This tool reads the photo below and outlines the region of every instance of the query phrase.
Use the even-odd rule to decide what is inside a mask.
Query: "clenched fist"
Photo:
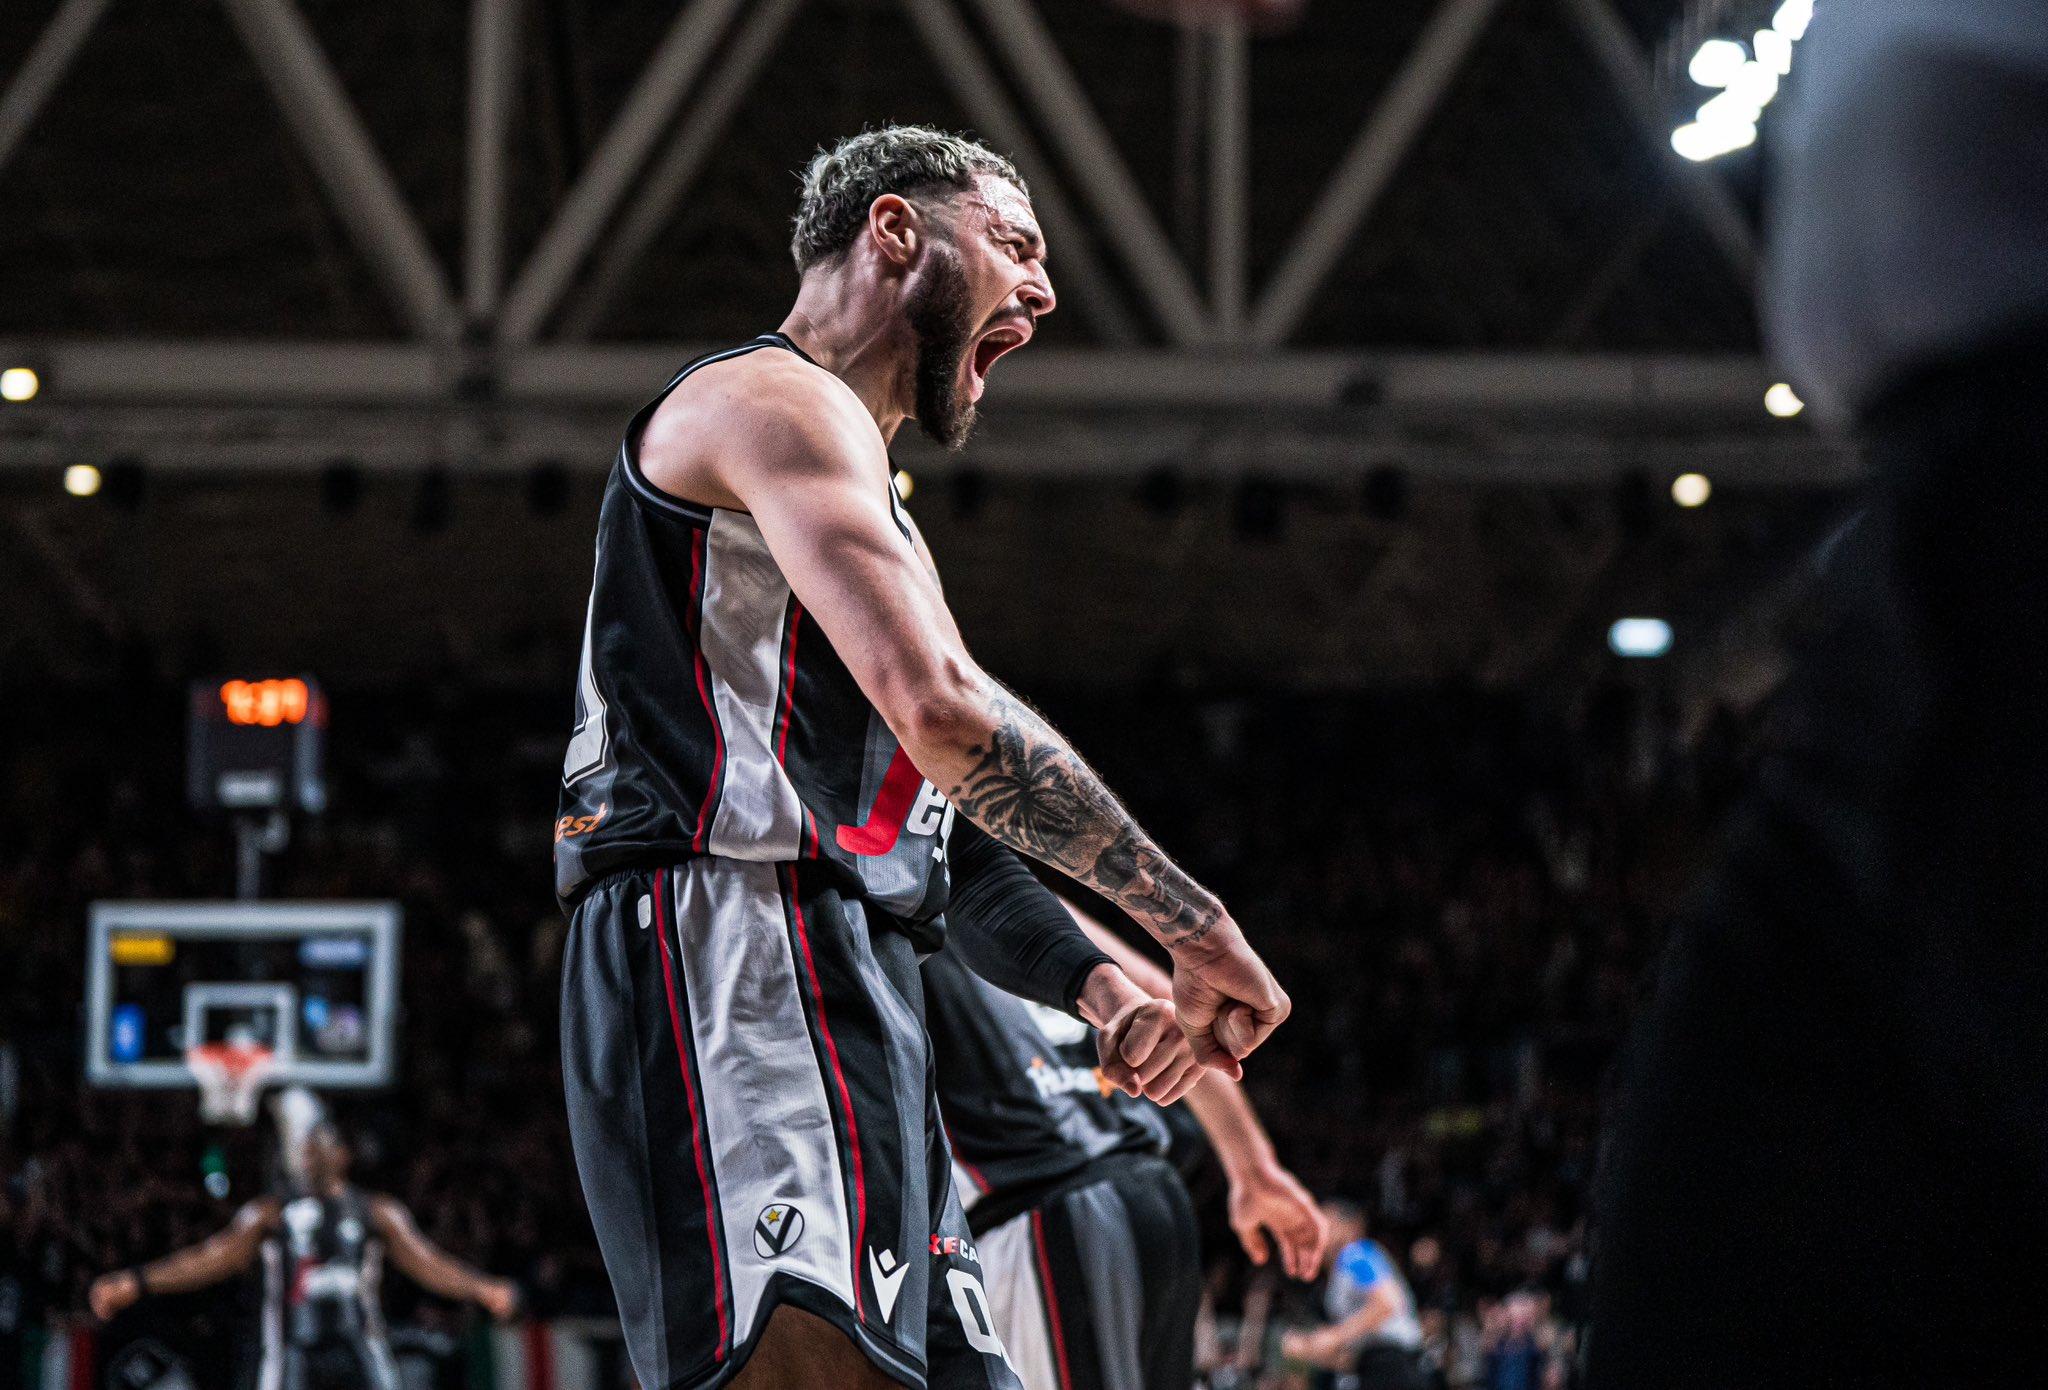
[[[1184,940],[1168,945],[1174,960],[1173,995],[1182,1029],[1186,1032],[1196,1061],[1236,1080],[1242,1078],[1241,1060],[1255,1050],[1291,1012],[1291,1001],[1232,921],[1225,918],[1196,940]]]
[[[1204,1070],[1196,1061],[1171,1001],[1142,996],[1132,1001],[1100,1028],[1097,1038],[1098,1054],[1105,1079],[1134,1096],[1141,1095],[1163,1106],[1180,1100],[1199,1080]]]

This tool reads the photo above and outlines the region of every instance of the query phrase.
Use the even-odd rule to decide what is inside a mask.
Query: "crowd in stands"
[[[1733,777],[1739,740],[1718,720],[1689,738],[1649,694],[1609,685],[1563,705],[1460,689],[1373,696],[1078,695],[1045,704],[1169,849],[1223,896],[1295,999],[1294,1018],[1250,1066],[1250,1088],[1286,1160],[1313,1190],[1357,1201],[1414,1288],[1432,1361],[1448,1385],[1525,1390],[1564,1385],[1583,1296],[1600,1081],[1655,947],[1659,914],[1672,900]],[[433,1239],[470,1261],[521,1280],[536,1313],[604,1313],[609,1297],[570,1162],[557,1073],[555,1021],[564,920],[551,895],[548,835],[566,710],[559,699],[454,689],[335,695],[328,739],[333,810],[297,831],[270,888],[281,897],[397,898],[405,912],[399,1087],[336,1099],[365,1183],[401,1197]],[[264,1180],[261,1134],[201,1127],[188,1093],[93,1091],[82,1084],[80,1011],[87,904],[98,898],[228,897],[234,876],[227,829],[184,810],[179,692],[145,686],[122,694],[17,697],[40,736],[0,747],[0,936],[11,968],[0,974],[0,1328],[79,1313],[90,1276],[217,1230]],[[1284,1390],[1309,1383],[1257,1325],[1314,1319],[1315,1291],[1280,1288],[1242,1261],[1211,1200],[1212,1307],[1203,1355],[1216,1383]],[[448,1324],[456,1312],[411,1294],[399,1317]],[[227,1176],[224,1194],[200,1181],[209,1160]]]

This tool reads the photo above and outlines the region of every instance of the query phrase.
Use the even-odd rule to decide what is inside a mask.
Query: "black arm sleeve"
[[[1114,962],[1090,941],[1053,893],[1045,887],[1010,849],[961,816],[950,838],[948,856],[953,886],[946,914],[949,944],[974,973],[1008,993],[1076,1015],[1076,998],[1089,973],[1099,964]]]

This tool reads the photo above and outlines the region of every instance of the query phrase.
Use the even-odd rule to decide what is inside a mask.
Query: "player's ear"
[[[926,231],[922,215],[914,204],[897,194],[885,194],[876,198],[870,206],[868,222],[869,236],[885,259],[898,266],[907,266],[916,258]]]

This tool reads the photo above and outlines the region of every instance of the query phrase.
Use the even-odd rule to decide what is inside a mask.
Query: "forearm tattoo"
[[[1199,943],[1225,919],[1219,901],[1167,858],[1139,827],[1093,770],[1039,715],[1000,690],[992,698],[996,723],[989,738],[969,751],[975,761],[964,779],[947,793],[957,807],[999,839],[1038,858],[1103,894],[1149,929],[1170,949]]]

